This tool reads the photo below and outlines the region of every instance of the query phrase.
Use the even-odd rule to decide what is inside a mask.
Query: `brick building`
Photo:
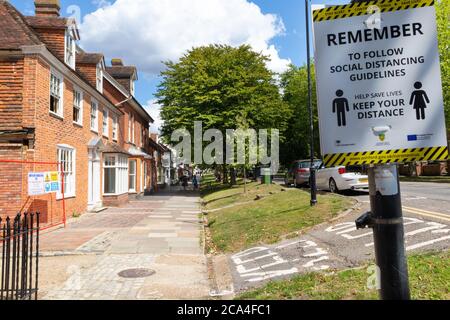
[[[0,0],[0,160],[20,160],[34,162],[57,162],[61,165],[60,180],[64,179],[65,208],[68,216],[108,206],[122,205],[135,195],[153,191],[156,185],[152,171],[152,149],[149,142],[149,125],[154,121],[134,97],[134,83],[137,79],[136,67],[124,66],[121,60],[114,58],[109,68],[102,54],[85,52],[78,47],[79,34],[75,20],[61,17],[59,0],[35,0],[36,16],[24,16],[7,1]],[[0,216],[30,209],[35,209],[37,200],[29,199],[26,186],[27,172],[40,169],[9,162],[0,166]],[[62,194],[58,193],[55,197],[56,206],[60,206]],[[38,208],[44,212],[49,209],[45,205]]]

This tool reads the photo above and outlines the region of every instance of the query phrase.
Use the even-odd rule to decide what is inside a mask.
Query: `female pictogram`
[[[430,102],[426,92],[422,89],[422,83],[417,81],[414,85],[414,86],[416,90],[412,93],[410,101],[410,105],[413,105],[413,107],[416,111],[416,114],[417,120],[425,120],[426,116],[425,115],[425,110]]]

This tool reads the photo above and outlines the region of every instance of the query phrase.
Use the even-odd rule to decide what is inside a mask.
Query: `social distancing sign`
[[[398,163],[426,160],[448,160],[448,153],[439,58],[434,1],[412,0],[388,1],[381,0],[340,6],[331,6],[313,11],[318,102],[322,152],[326,166],[365,164]]]

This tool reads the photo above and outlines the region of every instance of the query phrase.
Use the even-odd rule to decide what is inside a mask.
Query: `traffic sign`
[[[317,89],[322,152],[326,166],[392,163],[427,160],[448,160],[448,153],[443,102],[434,1],[411,0],[386,1],[382,0],[329,7],[313,11]]]

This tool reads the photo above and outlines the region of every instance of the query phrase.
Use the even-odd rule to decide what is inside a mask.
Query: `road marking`
[[[445,218],[449,218],[450,216],[447,214],[437,212],[429,211],[422,209],[409,207],[403,206],[406,210],[413,210],[429,214],[440,216]]]
[[[412,208],[407,207],[403,207],[404,210],[411,213],[417,214],[419,215],[443,220],[448,221],[450,222],[450,217],[447,215],[439,213]]]
[[[426,246],[442,241],[449,239],[450,239],[450,236],[446,236],[441,238],[431,240],[429,241],[423,242],[413,245],[407,247],[406,249],[407,251],[417,249]]]

